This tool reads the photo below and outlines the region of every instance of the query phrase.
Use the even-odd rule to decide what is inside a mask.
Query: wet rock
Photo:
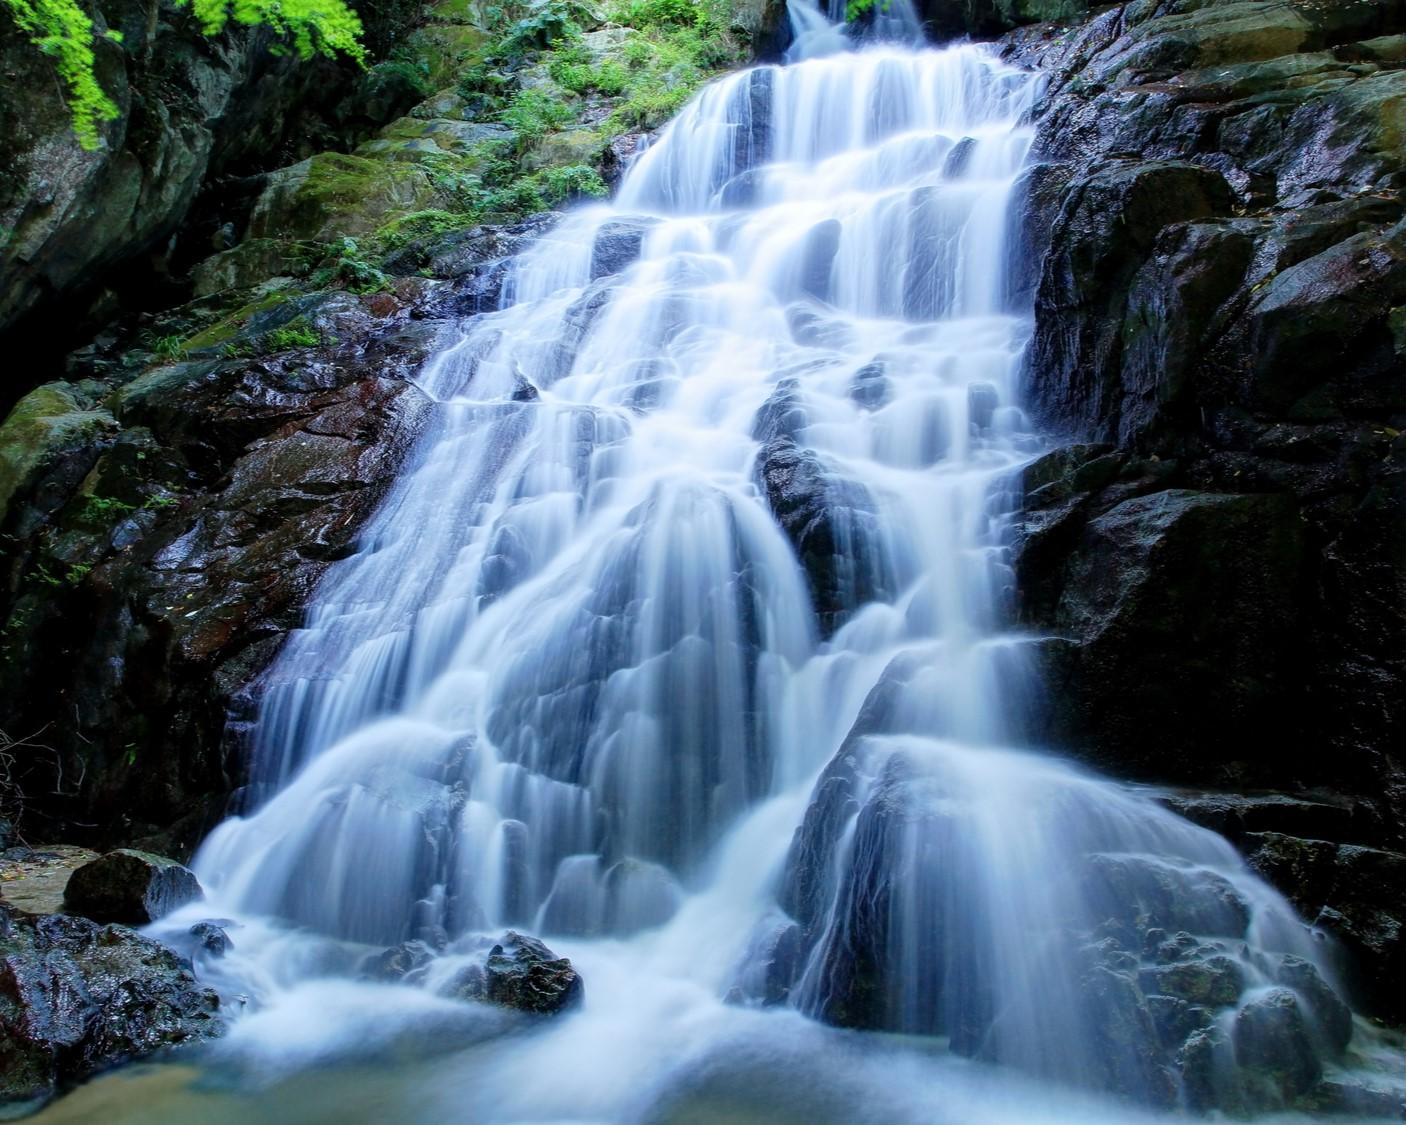
[[[64,910],[98,921],[142,925],[152,922],[189,903],[203,898],[203,892],[193,872],[174,860],[131,849],[122,849],[105,854],[74,871],[65,889]]]
[[[435,950],[424,941],[412,940],[388,948],[380,953],[368,956],[360,966],[359,975],[365,979],[386,982],[395,982],[403,980],[428,964],[436,954]]]
[[[499,1005],[535,1015],[557,1015],[581,1003],[584,993],[581,979],[567,958],[558,958],[538,939],[510,931],[489,950],[485,964],[473,966],[459,977],[451,987],[451,994],[463,999],[476,1000]]]
[[[645,217],[631,217],[610,222],[601,227],[597,234],[592,250],[590,273],[591,280],[620,273],[638,258],[645,235],[657,220]]]
[[[1236,1063],[1245,1071],[1251,1072],[1250,1081],[1262,1086],[1271,1105],[1275,1101],[1286,1102],[1310,1090],[1323,1074],[1298,997],[1288,989],[1276,988],[1246,1003],[1237,1013],[1232,1034]]]
[[[1277,733],[1291,740],[1279,703],[1302,674],[1294,660],[1304,579],[1304,543],[1296,505],[1284,496],[1222,494],[1170,488],[1122,501],[1101,515],[1059,533],[1065,541],[1041,544],[1042,552],[1018,563],[1022,600],[1061,636],[1038,649],[1052,700],[1041,735],[1116,772],[1165,780],[1228,777],[1233,766],[1264,747],[1266,772],[1279,760],[1271,751]],[[1054,555],[1066,563],[1062,572],[1037,571]],[[1148,714],[1158,714],[1159,722],[1149,728]]]
[[[1406,958],[1406,855],[1396,852],[1266,832],[1247,834],[1242,842],[1251,866],[1285,893],[1304,916],[1334,937],[1352,957],[1352,1000],[1364,1010],[1395,1022],[1406,1018],[1406,991],[1402,984]],[[1331,1038],[1340,1038],[1343,1029],[1342,1014],[1330,1003],[1316,1013],[1329,1024]],[[1311,988],[1305,998],[1314,1001],[1316,990]],[[1299,987],[1291,978],[1283,983]]]
[[[54,750],[20,762],[19,777],[37,812],[73,827],[68,839],[107,846],[141,839],[145,849],[180,856],[226,811],[250,702],[239,695],[302,617],[306,597],[327,565],[355,548],[356,532],[390,481],[419,424],[421,398],[408,381],[437,342],[449,289],[413,278],[391,292],[362,298],[347,293],[254,301],[203,331],[201,356],[129,373],[119,386],[67,383],[81,411],[99,403],[114,422],[80,444],[57,446],[26,470],[3,514],[5,594],[0,612],[15,626],[0,649],[0,696],[13,702],[6,729],[50,731],[44,739]],[[320,344],[268,351],[280,328],[316,336]],[[69,717],[61,729],[51,725],[55,705]]]
[[[195,940],[197,950],[213,958],[224,957],[234,945],[224,928],[215,922],[203,921],[195,924],[190,928],[189,933]]]
[[[1332,792],[1356,799],[1350,826],[1321,809],[1299,809],[1312,828],[1265,822],[1266,808],[1221,817],[1233,833],[1264,831],[1400,850],[1406,835],[1396,771],[1380,753],[1406,730],[1406,502],[1406,447],[1399,445],[1406,357],[1392,323],[1404,302],[1400,132],[1385,106],[1400,104],[1403,75],[1390,43],[1406,31],[1406,14],[1396,4],[1274,8],[1176,3],[1119,5],[1072,26],[1027,28],[1003,41],[1008,57],[1046,70],[1052,85],[1037,114],[1037,169],[1029,178],[1024,249],[1044,267],[1033,287],[1037,322],[1026,402],[1041,424],[1083,447],[1062,469],[1053,453],[1030,475],[1017,568],[1025,623],[1060,638],[1042,646],[1056,730],[1038,732],[1116,772],[1212,788]],[[1126,575],[1111,575],[1106,586],[1124,622],[1137,624],[1148,663],[1085,660],[1122,628],[1116,621],[1066,618],[1068,581],[1086,565],[1113,568],[1130,543],[1105,554],[1090,526],[1132,500],[1169,490],[1254,498],[1247,512],[1213,511],[1197,537],[1225,566],[1194,579],[1200,594],[1166,615],[1180,575],[1167,569],[1151,588]],[[1217,718],[1204,725],[1177,698]],[[1133,714],[1160,718],[1133,731]]]
[[[883,537],[873,500],[861,484],[843,478],[826,466],[819,455],[786,437],[771,440],[759,453],[756,472],[772,512],[793,545],[808,580],[823,633],[828,636],[848,617],[851,607],[893,596],[894,585],[883,550]]]
[[[34,917],[0,904],[0,1089],[0,1112],[37,1106],[62,1088],[109,1066],[166,1048],[217,1036],[223,1029],[216,993],[196,985],[188,965],[168,949],[125,928],[62,915]]]

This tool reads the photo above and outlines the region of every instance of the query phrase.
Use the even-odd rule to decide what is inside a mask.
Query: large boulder
[[[0,1113],[6,1116],[37,1107],[62,1088],[109,1066],[165,1048],[209,1038],[223,1031],[217,995],[195,983],[189,965],[168,949],[125,928],[62,915],[35,917],[0,904]]]
[[[1265,767],[1282,765],[1282,753],[1269,733],[1281,728],[1281,701],[1295,689],[1293,654],[1304,590],[1302,537],[1296,505],[1283,496],[1235,495],[1168,489],[1125,500],[1070,534],[1060,571],[1035,570],[1038,555],[1021,559],[1022,598],[1059,636],[1039,646],[1050,692],[1044,736],[1113,771],[1169,780],[1226,779],[1260,748],[1277,747]]]
[[[96,921],[141,925],[152,922],[189,903],[203,898],[203,892],[193,872],[171,859],[132,849],[119,849],[98,858],[73,871],[64,894],[64,910]]]

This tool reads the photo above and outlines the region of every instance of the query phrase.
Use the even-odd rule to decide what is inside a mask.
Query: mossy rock
[[[595,166],[599,164],[606,143],[600,133],[585,128],[546,135],[523,159],[523,168],[528,171],[537,171],[557,167],[580,165]]]
[[[427,171],[413,164],[335,153],[322,153],[273,174],[255,206],[249,229],[249,237],[324,241],[371,233],[398,213],[430,209],[441,201]]]
[[[0,514],[4,513],[12,496],[48,464],[64,453],[93,443],[117,428],[113,415],[106,410],[89,406],[71,384],[51,383],[36,388],[19,401],[0,427]]]
[[[402,44],[402,53],[407,57],[426,66],[430,85],[437,88],[452,86],[461,71],[479,61],[489,38],[483,30],[470,25],[431,23],[413,32]]]
[[[191,271],[195,297],[204,297],[235,290],[250,288],[274,278],[301,278],[308,274],[320,254],[316,244],[275,238],[252,238],[202,261]]]

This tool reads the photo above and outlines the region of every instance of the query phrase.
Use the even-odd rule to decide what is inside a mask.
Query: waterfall
[[[435,409],[411,461],[350,557],[334,565],[263,684],[251,768],[262,802],[222,825],[201,848],[196,867],[217,908],[245,923],[221,972],[260,1009],[241,1024],[279,1045],[276,1020],[310,1020],[367,950],[419,938],[450,964],[473,953],[473,936],[519,926],[570,955],[586,976],[586,1008],[513,1048],[553,1074],[555,1089],[523,1092],[516,1062],[470,1083],[498,1120],[659,1118],[657,1099],[759,1097],[748,1067],[769,1056],[799,1096],[839,1080],[818,1071],[844,1057],[854,1083],[925,1090],[928,1047],[836,1046],[824,1025],[916,1034],[954,1056],[1162,1106],[1275,1102],[1251,1067],[1257,1004],[1283,1023],[1311,1069],[1340,1050],[1351,1026],[1313,936],[1223,841],[1120,786],[1018,747],[1029,641],[1006,626],[1013,479],[1040,447],[1014,396],[1032,320],[1017,280],[1019,192],[1041,83],[974,45],[928,51],[882,44],[732,74],[704,89],[630,169],[614,203],[577,209],[511,265],[502,309],[475,317],[418,378]],[[954,1120],[1004,1120],[994,1107],[1027,1078],[964,1103],[963,1071],[942,1088]],[[368,992],[365,1008],[424,1015],[423,987]],[[684,1064],[706,1058],[742,1077],[721,1094]],[[1046,1119],[1032,1093],[1009,1120]],[[343,982],[336,1013],[371,986]]]

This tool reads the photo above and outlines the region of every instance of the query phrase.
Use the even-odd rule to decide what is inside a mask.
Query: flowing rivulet
[[[1121,787],[1020,748],[1019,713],[1032,701],[1023,637],[1005,626],[1011,481],[1042,444],[1027,428],[1016,396],[1031,322],[1022,283],[1019,208],[1040,81],[971,46],[929,51],[884,44],[832,53],[838,33],[816,12],[796,7],[798,59],[735,74],[705,89],[630,170],[613,204],[578,210],[508,267],[502,309],[476,317],[419,378],[435,407],[415,456],[351,557],[335,566],[262,688],[249,811],[216,831],[197,858],[200,878],[246,927],[221,972],[254,999],[264,1031],[337,986],[345,1002],[419,1017],[442,982],[507,926],[542,935],[583,969],[586,1008],[516,1044],[472,1080],[488,1119],[653,1119],[671,1099],[715,1095],[680,1059],[746,1076],[764,1042],[776,1082],[831,1089],[843,1057],[854,1099],[904,1120],[919,1110],[971,1121],[971,1083],[1007,1081],[982,1070],[946,1070],[955,1055],[1160,1106],[1272,1107],[1342,1053],[1353,1025],[1312,934],[1224,841]],[[441,951],[417,988],[335,984],[368,950],[414,938]],[[936,1063],[925,1047],[860,1048],[825,1025],[921,1034],[950,1053]],[[523,1090],[521,1065],[548,1067],[554,1081]],[[1009,1119],[1035,1121],[1044,1110],[1029,1096]],[[982,1120],[1001,1119],[987,1088]]]

